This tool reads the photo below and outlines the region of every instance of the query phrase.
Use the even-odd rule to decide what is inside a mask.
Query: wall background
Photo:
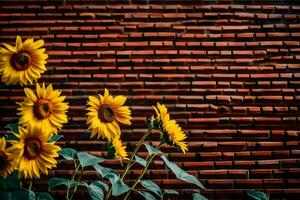
[[[167,104],[173,117],[177,119],[185,130],[189,141],[189,152],[184,155],[171,148],[165,148],[172,160],[201,179],[209,190],[203,193],[211,199],[247,199],[242,190],[252,188],[270,193],[272,199],[300,199],[300,154],[299,137],[300,49],[299,45],[300,33],[300,4],[296,1],[272,0],[247,0],[243,1],[221,0],[216,1],[174,0],[67,0],[64,6],[61,0],[16,1],[0,0],[0,42],[14,42],[17,34],[25,37],[43,38],[49,55],[48,70],[38,82],[52,82],[55,88],[62,88],[71,106],[69,113],[69,122],[62,131],[66,138],[59,144],[97,153],[105,157],[105,143],[101,141],[91,140],[85,124],[84,109],[88,95],[95,95],[107,88],[114,94],[128,95],[127,103],[132,109],[134,118],[132,127],[123,127],[123,140],[127,145],[130,152],[145,130],[146,117],[155,114],[150,106],[159,101]],[[17,85],[0,91],[1,126],[2,134],[4,125],[17,120],[15,101],[20,101],[24,96],[23,89]],[[151,178],[163,187],[180,189],[183,194],[179,199],[190,199],[191,185],[175,180],[173,175],[157,160],[152,166],[146,177]],[[50,176],[68,176],[71,163],[61,162],[56,170],[52,171]],[[37,189],[47,188],[45,176],[33,186]],[[85,180],[95,180],[96,174],[91,171],[84,175]],[[135,178],[142,171],[137,169],[131,172],[128,181]],[[117,169],[122,169],[118,162],[112,161],[106,164]],[[154,143],[158,140],[158,134],[154,134],[148,139]],[[65,191],[58,190],[53,193],[59,198]],[[144,149],[141,156],[147,154]]]

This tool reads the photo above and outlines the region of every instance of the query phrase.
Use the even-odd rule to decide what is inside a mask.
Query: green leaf
[[[103,190],[102,187],[97,184],[94,183],[96,182],[92,183],[89,186],[89,192],[92,199],[93,200],[103,200],[104,196]]]
[[[91,184],[96,185],[101,188],[102,188],[102,190],[108,191],[109,187],[107,184],[101,181],[95,181]]]
[[[50,188],[50,189],[54,188],[58,186],[64,185],[68,187],[69,187],[74,184],[75,184],[75,181],[70,179],[60,178],[51,178],[50,180],[49,178],[48,184]]]
[[[10,174],[10,175],[5,178],[7,179],[5,179],[2,177],[0,177],[0,189],[1,187],[0,191],[3,190],[8,190],[19,189],[20,187],[20,181],[18,175],[19,174],[15,171]]]
[[[202,195],[198,193],[193,193],[192,196],[193,196],[193,200],[209,200],[207,198]]]
[[[111,177],[112,177],[117,174],[113,169],[100,166],[101,165],[95,164],[97,165],[93,165],[93,166],[98,173],[104,178],[105,178],[111,175]]]
[[[147,192],[143,191],[138,191],[139,194],[143,196],[146,200],[156,200],[156,198],[151,194]]]
[[[9,133],[7,134],[5,134],[5,139],[8,140],[19,140],[19,139],[15,134]]]
[[[135,161],[145,167],[147,163],[148,162],[144,159],[136,155],[135,156]]]
[[[36,198],[34,192],[30,190],[20,189],[16,189],[18,190],[13,190],[5,192],[0,192],[0,199],[11,200],[36,200]]]
[[[176,165],[176,164],[168,160],[165,155],[162,155],[161,157],[169,169],[173,170],[172,171],[176,176],[176,178],[187,182],[190,183],[194,184],[203,189],[205,189],[204,185],[194,176],[187,173]]]
[[[150,180],[141,180],[140,182],[142,186],[158,195],[160,197],[162,196],[162,192],[159,186],[154,182]]]
[[[63,148],[63,149],[59,151],[59,155],[63,157],[64,159],[69,160],[74,160],[76,158],[77,152],[75,149],[69,148]]]
[[[2,82],[0,82],[0,89],[5,88],[6,85]]]
[[[176,195],[174,194],[179,195],[179,193],[175,190],[167,189],[168,190],[164,190],[163,193],[164,194],[170,194],[171,195],[173,194]]]
[[[18,125],[19,127],[18,123],[12,123],[8,124],[4,127],[10,129],[11,131],[17,134],[19,134]]]
[[[50,142],[55,142],[64,137],[63,135],[54,135],[47,141]]]
[[[125,193],[129,191],[131,189],[117,176],[116,175],[112,181],[110,178],[112,185],[112,195],[114,196],[118,196]]]
[[[78,158],[81,166],[84,167],[91,166],[99,163],[104,161],[104,159],[102,158],[91,155],[86,152],[78,152],[77,155]]]
[[[89,186],[86,182],[82,181],[80,181],[80,182],[76,184],[79,186],[80,186],[88,188]]]
[[[37,194],[37,200],[54,200],[54,198],[48,193],[44,192],[35,193]]]
[[[93,166],[98,173],[104,178],[105,178],[109,179],[112,185],[112,195],[114,196],[118,196],[128,191],[130,188],[123,182],[115,171],[109,168],[103,167],[97,164],[95,165],[93,165]]]
[[[149,144],[145,144],[147,150],[150,155],[153,154],[161,154],[162,152],[153,147],[153,146]]]
[[[263,192],[252,190],[246,190],[246,193],[251,197],[257,200],[269,200],[269,195]]]

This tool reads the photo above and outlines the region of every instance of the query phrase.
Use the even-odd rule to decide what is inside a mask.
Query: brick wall
[[[204,182],[208,189],[204,194],[211,199],[246,199],[244,189],[252,188],[270,193],[272,199],[300,199],[300,165],[299,128],[300,56],[300,3],[296,1],[274,0],[247,0],[243,1],[227,0],[117,0],[66,0],[64,6],[61,0],[18,1],[0,0],[0,42],[14,42],[17,34],[25,37],[43,38],[49,55],[48,70],[39,81],[52,82],[55,88],[62,88],[71,106],[69,113],[69,123],[63,128],[64,140],[59,144],[105,155],[105,142],[90,139],[85,122],[84,109],[88,95],[95,95],[106,87],[114,94],[123,94],[128,96],[128,103],[132,109],[134,118],[132,127],[123,127],[123,138],[130,152],[145,130],[146,117],[153,114],[152,105],[159,101],[167,104],[173,117],[177,119],[187,133],[189,142],[189,152],[184,155],[169,147],[163,148],[177,164],[197,176]],[[177,199],[190,199],[190,192],[196,188],[177,180],[157,159],[146,176],[166,188],[177,188],[183,195]],[[20,101],[25,96],[20,86],[12,86],[0,91],[1,127],[10,122],[17,120],[15,101]],[[61,162],[58,168],[51,172],[50,176],[68,176],[71,163]],[[36,182],[34,187],[41,190],[47,187],[46,177]],[[127,181],[133,180],[142,171],[137,169],[131,171]],[[118,161],[109,161],[107,165],[116,169],[122,169]],[[83,176],[87,180],[95,180],[95,172],[89,171]],[[158,140],[158,135],[154,134],[149,139],[155,144]],[[53,193],[59,198],[65,191],[58,190]],[[144,149],[140,156],[147,155]]]

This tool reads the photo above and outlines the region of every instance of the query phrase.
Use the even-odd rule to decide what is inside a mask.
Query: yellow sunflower
[[[126,146],[122,146],[122,141],[121,141],[119,136],[117,136],[112,139],[112,143],[111,144],[114,150],[114,157],[118,159],[124,159],[128,160],[128,155],[126,151]]]
[[[155,111],[157,115],[156,119],[159,121],[166,117],[168,114],[169,116],[167,107],[163,104],[157,103],[157,107],[153,106],[152,106]]]
[[[109,90],[105,89],[104,95],[99,95],[99,98],[93,96],[89,96],[89,100],[87,104],[89,106],[85,109],[90,112],[87,113],[87,124],[90,124],[88,129],[92,130],[91,137],[97,136],[98,140],[101,136],[103,140],[106,137],[109,141],[113,138],[121,134],[119,123],[128,125],[132,125],[130,121],[132,119],[130,110],[128,106],[123,106],[126,100],[125,96],[121,95],[114,97],[109,94]]]
[[[162,122],[163,122],[163,127],[165,131],[165,137],[167,137],[167,144],[169,140],[170,142],[170,143],[180,148],[184,154],[188,149],[187,146],[187,143],[184,141],[187,137],[181,128],[176,122],[175,120],[170,120],[169,117],[165,117]]]
[[[16,166],[20,151],[21,150],[13,147],[14,146],[7,147],[6,141],[4,137],[0,138],[0,175],[1,177],[6,178],[16,167]]]
[[[41,172],[47,175],[48,173],[48,169],[51,169],[56,166],[57,162],[55,158],[59,156],[58,151],[62,149],[54,143],[56,142],[47,142],[51,136],[44,128],[34,127],[30,129],[26,129],[22,127],[19,127],[19,134],[15,134],[20,140],[16,142],[13,146],[14,147],[22,150],[20,154],[20,159],[18,168],[20,176],[26,179],[40,178],[40,172]]]
[[[48,55],[44,53],[46,49],[41,47],[45,44],[43,40],[39,40],[35,42],[32,38],[25,40],[23,44],[20,36],[17,36],[15,46],[12,46],[8,44],[4,43],[3,44],[6,48],[0,47],[0,73],[2,76],[2,83],[3,81],[6,85],[19,83],[21,85],[27,85],[28,81],[31,84],[41,77],[41,74],[47,70],[45,66]]]
[[[167,108],[164,104],[157,103],[157,107],[153,106],[154,109],[157,115],[156,120],[162,125],[160,128],[163,134],[163,138],[167,144],[172,145],[174,145],[180,148],[183,152],[184,153],[188,150],[187,145],[187,143],[183,140],[187,138],[187,137],[184,132],[175,120],[171,120]]]
[[[66,113],[68,108],[69,108],[68,104],[63,102],[65,100],[65,96],[60,96],[61,92],[60,90],[53,90],[52,84],[49,84],[46,89],[44,82],[41,87],[37,82],[36,87],[36,95],[32,90],[28,88],[24,88],[25,93],[27,97],[26,97],[23,102],[16,103],[21,106],[17,109],[21,112],[17,114],[20,115],[19,123],[24,126],[29,128],[35,126],[41,127],[45,127],[49,132],[57,134],[57,131],[61,129],[64,123],[67,123],[68,121]]]

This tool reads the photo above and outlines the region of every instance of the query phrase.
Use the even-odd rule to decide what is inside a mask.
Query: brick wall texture
[[[157,101],[167,104],[173,117],[180,123],[188,136],[189,151],[185,155],[170,147],[163,147],[163,151],[168,152],[171,160],[203,181],[208,189],[202,193],[210,199],[247,199],[244,189],[252,188],[270,193],[272,199],[300,199],[300,167],[299,127],[300,71],[300,2],[281,0],[113,0],[26,0],[20,1],[0,0],[0,42],[14,42],[17,34],[23,37],[43,38],[49,55],[47,66],[48,70],[39,81],[53,83],[55,88],[61,88],[71,106],[69,112],[69,121],[62,132],[66,137],[58,144],[96,153],[106,157],[106,142],[89,139],[84,110],[88,95],[95,95],[108,87],[113,95],[122,94],[128,96],[127,104],[131,107],[133,114],[133,125],[129,127],[122,127],[123,133],[122,139],[127,146],[128,151],[132,151],[137,142],[146,130],[146,118],[154,114],[152,107]],[[177,180],[171,172],[166,169],[160,160],[155,160],[145,178],[150,178],[164,188],[176,188],[183,195],[169,199],[191,199],[191,193],[198,188]],[[15,101],[21,101],[24,96],[23,89],[19,86],[11,86],[7,89],[1,89],[0,99],[1,119],[1,127],[8,123],[17,121]],[[72,163],[61,161],[57,169],[53,170],[48,177],[70,177]],[[141,168],[137,166],[130,173],[126,181],[131,183],[141,172]],[[46,176],[35,183],[34,189],[42,190],[47,188]],[[85,180],[89,181],[97,179],[96,172],[89,170],[84,175]],[[106,165],[122,171],[122,167],[118,161],[107,161]],[[64,189],[52,191],[57,199],[62,199]],[[158,144],[158,133],[153,135],[148,139],[154,144]],[[139,155],[143,157],[147,155],[144,148]],[[76,197],[85,194],[81,190]]]

